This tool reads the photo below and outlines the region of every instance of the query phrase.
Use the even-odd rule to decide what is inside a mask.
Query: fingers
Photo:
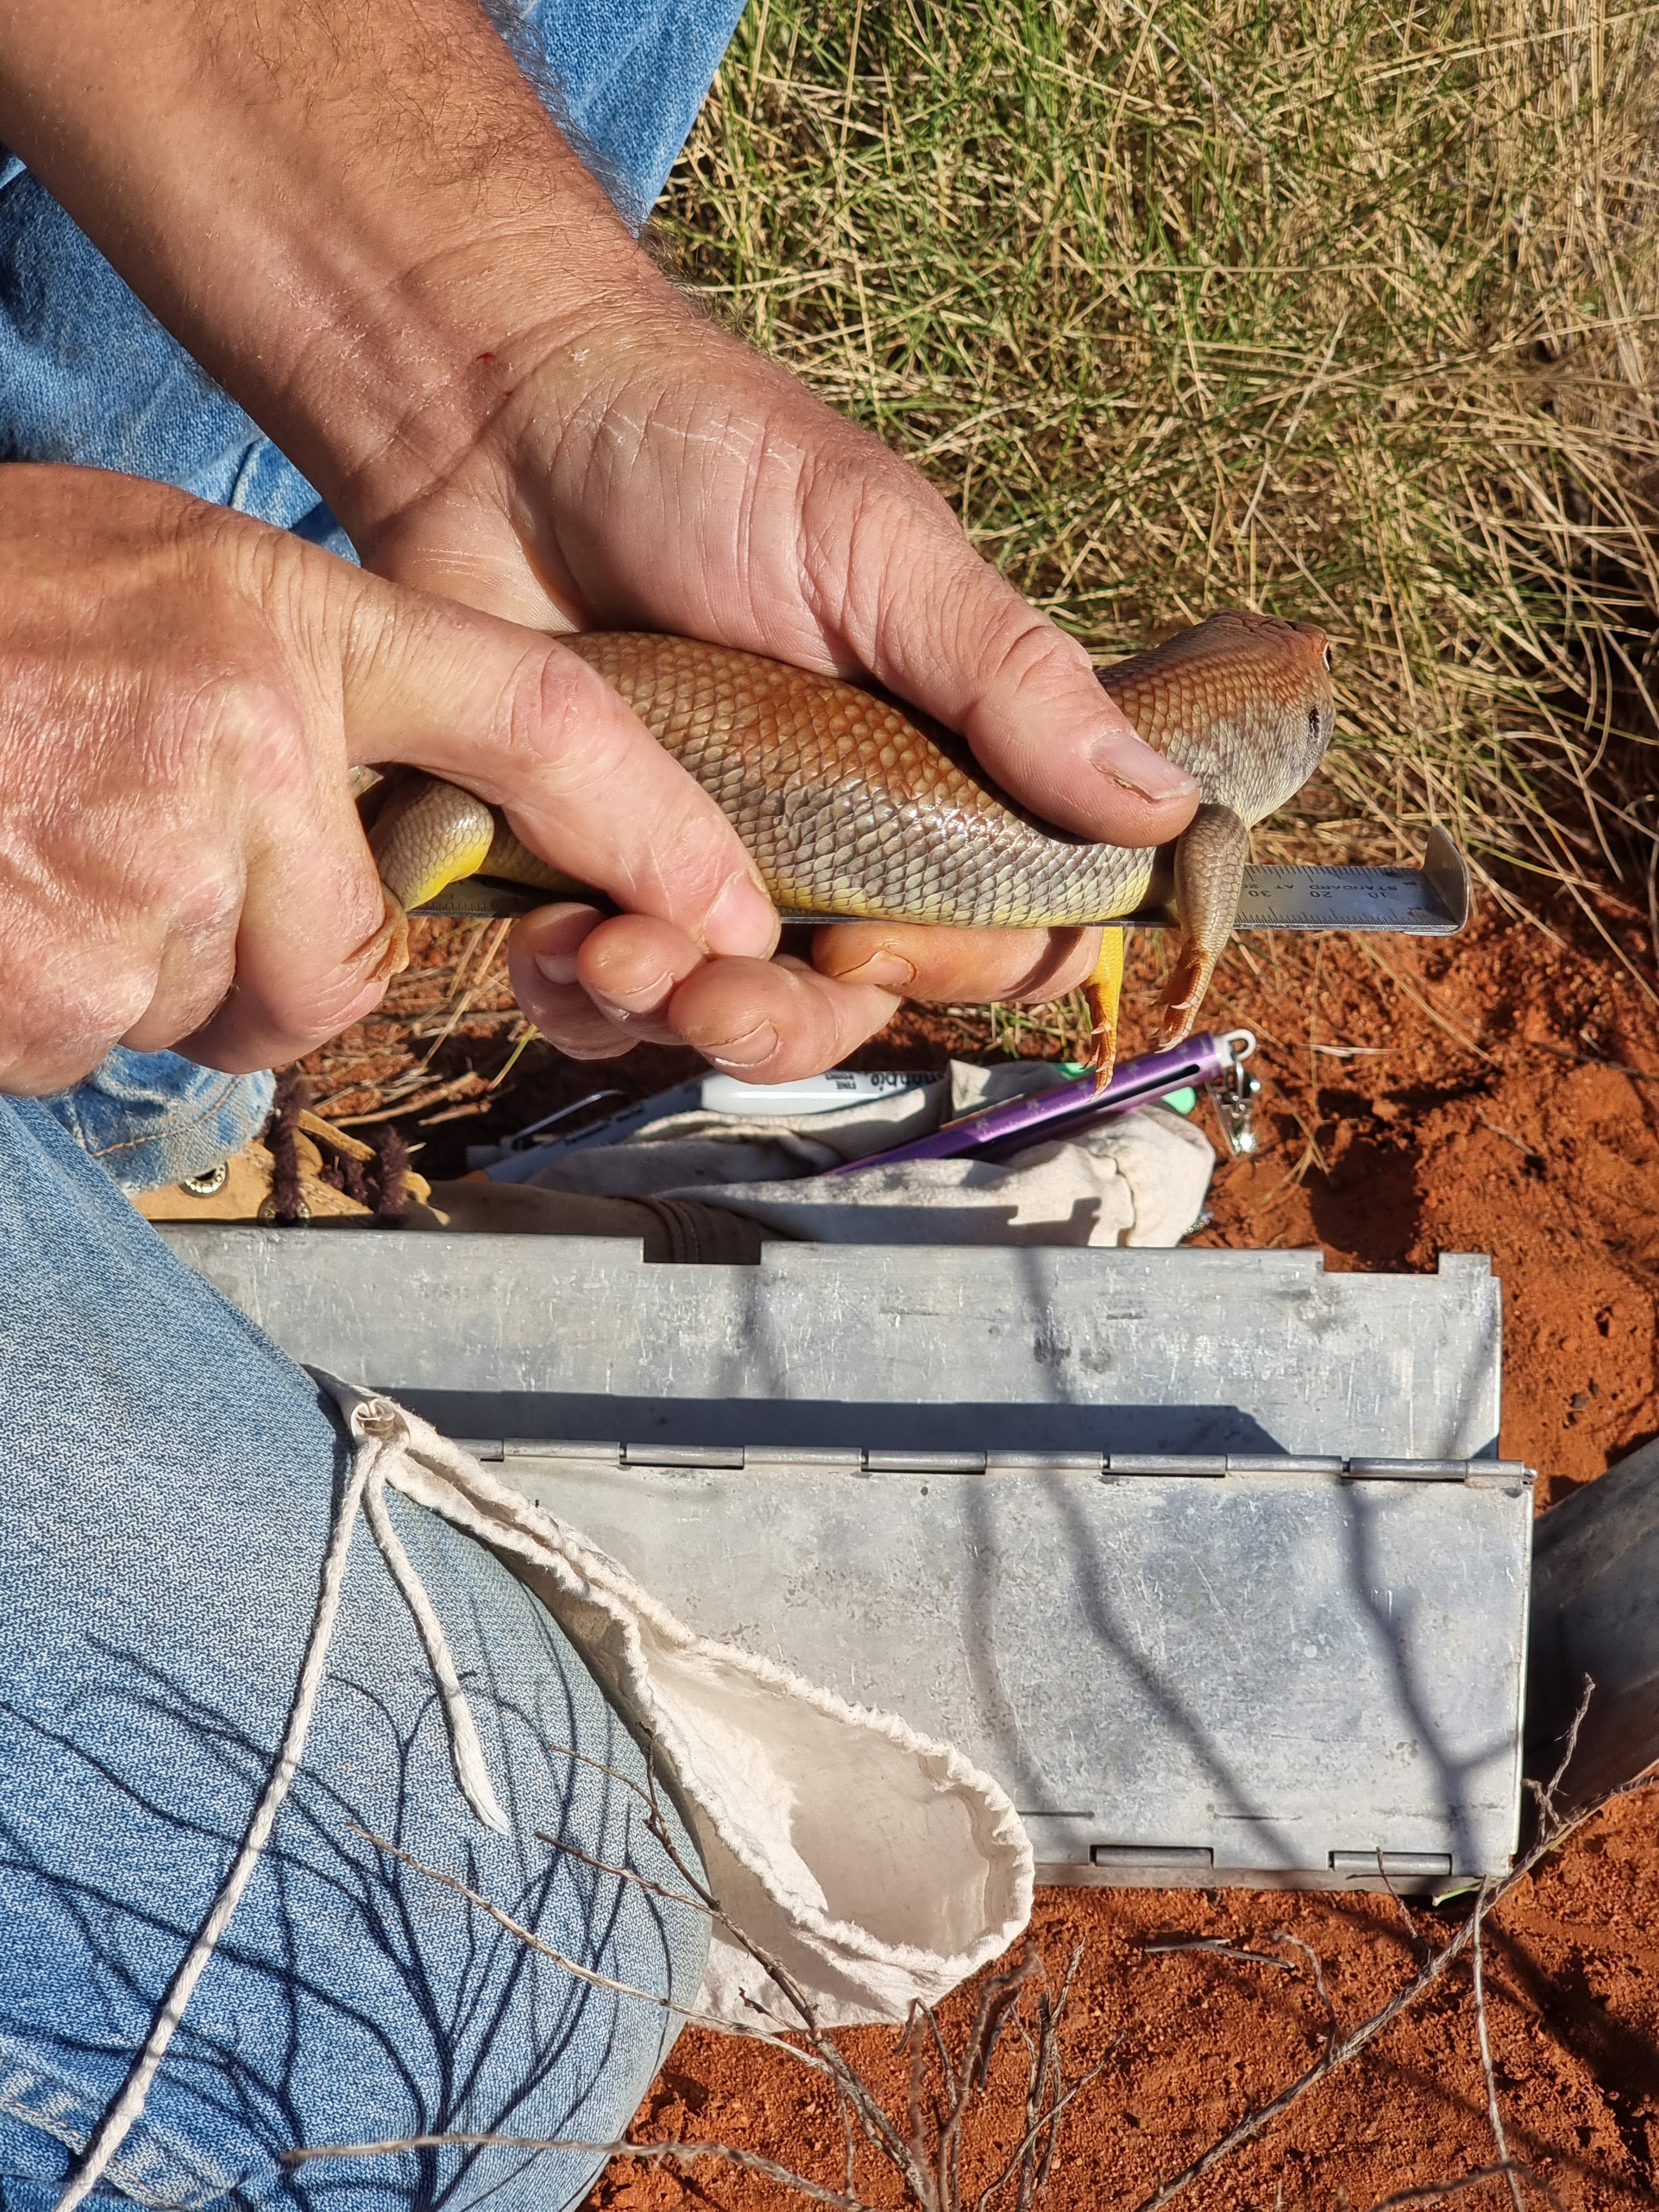
[[[901,1004],[897,996],[872,986],[835,982],[793,958],[781,957],[768,963],[733,960],[704,963],[675,992],[667,1009],[678,1034],[716,1066],[751,1083],[778,1083],[809,1076],[836,1065],[886,1024]]]
[[[399,958],[398,916],[390,914],[347,790],[349,764],[398,760],[430,768],[503,806],[531,846],[677,936],[676,975],[708,954],[763,958],[776,942],[778,922],[749,856],[716,807],[585,664],[544,636],[369,578],[280,533],[140,483],[25,469],[4,473],[0,645],[10,667],[33,672],[0,706],[0,842],[16,858],[0,891],[0,981],[15,975],[0,1035],[0,1067],[25,1089],[75,1079],[119,1036],[146,1049],[173,1043],[230,1070],[290,1060],[372,1008]]]
[[[518,1003],[544,1036],[571,1057],[586,1060],[613,1057],[641,1042],[689,1045],[716,1066],[757,1083],[790,1081],[833,1066],[886,1024],[901,1002],[895,994],[866,982],[838,982],[793,960],[705,959],[683,934],[647,918],[629,915],[602,921],[592,908],[565,906],[543,909],[516,924],[509,945],[509,969]]]
[[[764,957],[776,942],[778,921],[748,853],[714,804],[665,752],[605,681],[557,643],[499,621],[362,578],[344,662],[343,710],[351,762],[393,759],[441,775],[503,808],[513,830],[552,865],[607,892],[623,908],[676,926],[703,952]]]
[[[927,1003],[1047,1002],[1085,984],[1097,966],[1099,930],[975,931],[860,922],[823,928],[814,934],[811,969],[797,961],[705,961],[684,933],[643,916],[603,920],[592,907],[559,904],[517,922],[509,942],[509,968],[516,999],[539,1030],[568,1056],[581,1060],[614,1058],[637,1042],[690,1045],[719,1066],[757,1081],[787,1081],[832,1065],[884,1025],[904,999]]]
[[[388,907],[353,806],[340,759],[339,732],[316,730],[294,696],[258,684],[227,683],[204,706],[199,745],[221,765],[220,782],[237,831],[228,848],[240,857],[243,879],[234,941],[234,985],[180,1041],[182,1049],[212,1065],[238,1071],[285,1065],[373,1010],[402,956],[401,935],[394,941]]]
[[[677,1043],[682,1041],[659,1013],[678,984],[701,961],[697,949],[684,933],[647,918],[623,916],[605,922],[592,907],[562,904],[539,909],[515,924],[508,941],[509,974],[517,1003],[542,1034],[571,1059],[592,1060],[617,1057],[640,1042]]]
[[[1047,1003],[1085,983],[1097,959],[1100,931],[1094,929],[1016,930],[958,929],[878,923],[852,923],[817,930],[812,943],[812,965],[821,974],[836,981],[875,986],[921,1004]]]

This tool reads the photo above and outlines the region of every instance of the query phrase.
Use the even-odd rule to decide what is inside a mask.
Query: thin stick
[[[404,1097],[380,1109],[338,1118],[336,1126],[341,1128],[354,1127],[386,1121],[398,1116],[416,1114],[470,1089],[483,1090],[483,1080],[470,1069],[461,1075],[416,1096]]]
[[[1203,1954],[1243,1963],[1258,1964],[1294,1975],[1297,1970],[1293,1962],[1266,1954],[1237,1948],[1219,1938],[1199,1937],[1158,1942],[1146,1942],[1140,1948],[1148,1954]]]
[[[602,1874],[632,1882],[648,1893],[708,1916],[712,1909],[702,1897],[686,1897],[634,1871],[604,1861],[565,1840],[537,1830],[536,1838],[564,1856],[569,1856]]]
[[[1326,2050],[1316,2062],[1264,2105],[1253,2108],[1184,2169],[1140,2201],[1133,2212],[1157,2212],[1230,2154],[1262,2132],[1289,2107],[1362,2051],[1434,1986],[1468,1947],[1476,1929],[1473,1916],[1378,2012]],[[1545,1820],[1540,1835],[1504,1877],[1492,1887],[1486,1909],[1490,1911],[1574,1832],[1611,1804],[1659,1784],[1659,1769],[1650,1769],[1630,1782],[1601,1794],[1563,1820]],[[1588,1682],[1561,1761],[1550,1782],[1537,1793],[1540,1808],[1552,1808],[1574,1751],[1592,1688]]]
[[[532,1024],[525,1020],[520,1032],[504,1065],[489,1082],[488,1090],[492,1092],[501,1086],[530,1043],[538,1035]]]
[[[1448,2197],[1459,2194],[1504,2174],[1509,2178],[1513,2188],[1520,2174],[1542,2190],[1539,2177],[1527,2167],[1506,2158],[1502,2162],[1478,2168],[1447,2182],[1422,2185],[1395,2193],[1370,2207],[1370,2212],[1404,2212],[1404,2208],[1437,2202]],[[1544,2191],[1551,2203],[1555,2202],[1553,2193]]]
[[[689,1867],[664,1818],[657,1794],[654,1741],[647,1734],[646,1741],[646,1784],[645,1788],[603,1761],[568,1747],[551,1747],[620,1784],[647,1808],[647,1827],[682,1879],[703,1900],[713,1919],[763,1970],[793,2009],[817,2057],[846,2093],[868,2140],[890,2158],[918,2204],[930,2208],[932,2184],[925,2166],[917,2163],[908,2143],[823,2028],[810,1999],[787,1970],[730,1920],[708,1887]],[[754,2010],[763,2009],[751,1999]]]
[[[598,1988],[646,2002],[693,2024],[775,2045],[810,2063],[816,2063],[809,2056],[764,2030],[743,2027],[677,2003],[655,1993],[619,1981],[577,1962],[552,1947],[489,1899],[453,1875],[427,1865],[402,1848],[353,1822],[348,1824],[351,1832],[416,1873],[458,1893],[513,1936],[576,1978]]]
[[[1287,1929],[1279,1929],[1273,1931],[1272,1940],[1287,1944],[1302,1953],[1309,1963],[1316,1993],[1325,2011],[1327,2021],[1326,2045],[1328,2051],[1334,2043],[1340,2032],[1340,2023],[1324,1978],[1322,1962],[1312,1947]]]
[[[473,957],[489,927],[488,919],[480,919],[469,927],[462,951],[453,968],[449,988],[446,995],[445,1005],[451,1005],[462,990],[466,973]]]
[[[1101,2076],[1127,2033],[1127,2029],[1115,2038],[1101,2060],[1060,2095],[1025,2139],[1022,2140],[996,2181],[983,2192],[978,2201],[979,2212],[983,2212],[990,2199],[1012,2175],[1016,2164],[1036,2138],[1046,2129],[1051,2129],[1073,2099]]]
[[[448,1019],[413,1072],[415,1078],[424,1074],[447,1039],[467,1012],[479,990],[483,988],[511,922],[510,918],[500,921],[480,963],[477,980],[459,999]],[[459,981],[459,972],[447,1001],[453,1001]],[[467,949],[469,960],[477,940]],[[482,922],[478,927],[480,934],[488,925]]]
[[[1478,2044],[1486,2093],[1489,2119],[1501,2165],[1506,2172],[1515,2212],[1526,2212],[1518,2179],[1513,2166],[1504,2130],[1491,2050],[1485,1995],[1481,1928],[1489,1885],[1483,1880],[1474,1909],[1472,1937],[1473,1980]]]

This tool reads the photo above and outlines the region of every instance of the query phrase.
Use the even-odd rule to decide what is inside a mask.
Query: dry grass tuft
[[[1527,872],[1649,907],[1656,830],[1645,654],[1659,611],[1653,360],[1659,340],[1659,6],[1560,0],[753,0],[667,199],[662,228],[709,306],[920,462],[1004,571],[1103,654],[1119,653],[1231,601],[1321,621],[1338,641],[1344,719],[1334,756],[1279,849],[1392,856],[1438,820],[1524,895]]]

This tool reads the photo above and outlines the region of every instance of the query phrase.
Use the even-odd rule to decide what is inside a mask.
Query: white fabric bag
[[[824,2025],[903,2021],[913,2002],[933,2003],[1007,1948],[1029,1920],[1034,1876],[1031,1844],[1006,1793],[949,1746],[925,1738],[900,1718],[851,1704],[764,1658],[696,1633],[634,1581],[624,1567],[500,1480],[424,1421],[384,1398],[331,1382],[359,1453],[374,1455],[371,1490],[382,1482],[489,1545],[544,1602],[625,1713],[651,1734],[692,1808],[710,1887],[723,1911],[805,1988]],[[752,2027],[756,1997],[787,2026],[793,2018],[753,1959],[716,1927],[698,2010]],[[471,1764],[482,1759],[457,1686],[449,1701],[458,1779],[483,1818],[500,1812]]]
[[[1216,1157],[1203,1133],[1164,1103],[1151,1103],[1058,1140],[1034,1129],[1030,1147],[1000,1164],[961,1158],[905,1162],[841,1179],[823,1172],[932,1132],[945,1117],[1048,1089],[1068,1079],[1057,1064],[1031,1060],[988,1069],[953,1060],[946,1080],[831,1112],[753,1121],[702,1109],[651,1124],[619,1143],[574,1152],[532,1175],[531,1186],[591,1196],[664,1197],[720,1206],[783,1237],[821,1243],[1173,1247],[1192,1229],[1203,1207]]]

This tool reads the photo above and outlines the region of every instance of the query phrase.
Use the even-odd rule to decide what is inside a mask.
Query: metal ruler
[[[1459,933],[1468,921],[1472,896],[1468,863],[1457,848],[1442,830],[1431,830],[1422,866],[1390,866],[1264,865],[1246,866],[1234,928],[1237,931],[1261,930],[1389,932],[1421,936],[1448,936]],[[1163,903],[1124,918],[1127,926],[1177,927],[1173,907]]]
[[[1277,865],[1246,866],[1235,928],[1240,930],[1390,932],[1420,936],[1448,936],[1461,932],[1468,919],[1471,896],[1468,867],[1457,847],[1438,829],[1431,831],[1421,867]],[[548,902],[554,895],[483,877],[473,877],[449,885],[438,896],[413,910],[419,915],[516,915]],[[1107,925],[1123,927],[1174,928],[1180,925],[1171,896],[1166,895],[1128,914],[1098,918]],[[848,915],[786,912],[781,918],[788,925],[811,926],[848,921]]]

